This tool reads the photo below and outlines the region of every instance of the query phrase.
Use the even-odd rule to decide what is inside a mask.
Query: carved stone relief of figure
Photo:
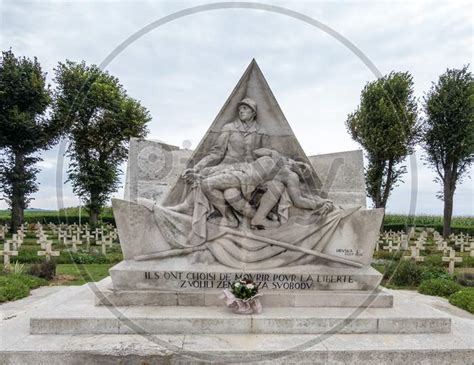
[[[161,203],[143,199],[137,201],[149,212],[141,239],[147,249],[133,257],[138,260],[162,258],[179,255],[192,255],[197,262],[215,262],[234,268],[252,270],[322,262],[359,267],[369,262],[371,254],[365,253],[361,256],[343,256],[336,250],[359,247],[361,237],[375,243],[383,211],[360,211],[358,207],[344,209],[334,206],[332,202],[320,196],[321,185],[317,175],[299,144],[258,67],[253,61],[190,159],[181,176]]]

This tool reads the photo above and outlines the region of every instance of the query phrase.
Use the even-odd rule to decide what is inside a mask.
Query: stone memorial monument
[[[12,345],[16,349],[0,355],[12,363],[116,363],[124,361],[134,363],[254,363],[265,360],[275,364],[302,363],[400,363],[425,361],[463,363],[472,356],[472,348],[460,329],[451,334],[451,316],[420,302],[413,303],[412,294],[399,294],[379,287],[382,275],[370,266],[383,216],[382,209],[365,209],[362,157],[359,151],[307,157],[299,144],[256,63],[252,61],[199,145],[193,152],[160,142],[132,140],[128,163],[125,199],[112,200],[124,260],[110,269],[110,278],[76,291],[70,290],[48,301],[48,306],[31,314],[27,334]],[[233,314],[219,297],[231,283],[245,277],[251,279],[258,285],[263,311],[259,314]]]
[[[141,300],[141,290],[156,290],[155,302],[165,295],[184,295],[199,290],[216,298],[218,291],[240,276],[246,276],[256,281],[266,297],[273,297],[273,303],[296,303],[300,293],[313,293],[315,307],[318,301],[317,291],[337,291],[340,297],[355,290],[367,293],[376,291],[382,277],[370,264],[383,216],[382,209],[366,210],[364,204],[338,204],[327,198],[331,184],[331,169],[344,162],[344,158],[333,159],[325,171],[329,176],[323,181],[300,146],[256,62],[253,60],[192,156],[176,161],[176,149],[161,143],[134,141],[142,145],[139,153],[132,149],[127,178],[127,192],[129,200],[113,200],[113,207],[125,260],[111,269],[113,286],[111,294],[121,290],[134,291],[132,305]],[[138,184],[138,176],[163,176],[172,185],[163,197],[153,199],[153,186],[163,186],[151,178],[146,184]],[[172,169],[164,167],[177,162],[183,169],[173,176]],[[110,294],[107,299],[113,301],[114,295]],[[358,306],[361,302],[354,300],[353,305]],[[350,305],[346,298],[340,302]]]

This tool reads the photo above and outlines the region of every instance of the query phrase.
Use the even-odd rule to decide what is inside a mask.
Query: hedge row
[[[82,224],[89,223],[89,216],[70,215],[67,216],[55,214],[47,213],[42,215],[36,214],[33,216],[28,216],[28,214],[25,215],[25,221],[29,223],[34,223],[39,222],[43,224],[53,223],[56,224],[72,224],[81,222]],[[101,216],[99,220],[102,224],[111,224],[115,225],[115,220],[113,216],[106,215],[108,216]],[[9,224],[9,217],[0,217],[0,224]]]
[[[56,212],[25,212],[25,221],[31,223],[41,222],[43,224],[52,223],[57,224],[61,223],[72,224],[81,222],[83,223],[88,222],[89,218],[86,214],[82,214],[80,220],[78,212],[72,210],[67,213],[77,213],[75,214],[59,214]],[[474,226],[469,222],[474,221],[474,218],[468,217],[464,217],[458,223],[465,222],[464,226],[453,224],[451,228],[452,233],[457,234],[463,233],[466,234],[474,235]],[[384,223],[384,231],[405,231],[407,227],[406,223],[400,223]],[[111,224],[115,225],[115,220],[110,207],[100,217],[100,221],[104,224]],[[433,228],[440,233],[443,233],[443,224],[418,224],[417,227],[422,228]],[[2,214],[0,217],[0,224],[8,224],[10,220],[8,214]],[[394,221],[396,219],[392,219],[387,214],[386,222]],[[428,222],[427,218],[424,222]]]
[[[474,235],[474,227],[468,226],[452,226],[451,229],[452,233],[457,234],[463,233],[466,234]],[[384,230],[387,231],[391,230],[394,231],[405,231],[407,227],[405,224],[397,223],[393,224],[384,224]],[[433,228],[442,235],[443,228],[443,225],[439,225],[435,224],[437,225],[418,225],[417,228]]]
[[[397,214],[393,214],[387,213],[384,218],[384,224],[406,224],[420,226],[443,225],[443,216],[439,215],[427,215],[421,214],[412,216]],[[474,217],[470,216],[453,216],[451,222],[451,226],[470,227],[474,227]]]
[[[30,223],[35,223],[39,221],[43,224],[52,223],[57,224],[61,223],[70,224],[79,224],[80,220],[83,224],[89,223],[89,217],[86,215],[81,215],[81,220],[78,214],[58,215],[57,212],[46,212],[42,214],[39,212],[34,212],[34,214],[30,214],[27,211],[25,215],[25,220]],[[474,226],[467,224],[464,226],[453,225],[451,228],[453,234],[458,234],[462,233],[467,234],[474,235]],[[384,223],[384,231],[404,231],[408,226],[404,223]],[[106,213],[101,215],[100,220],[103,224],[111,224],[115,225],[115,220],[109,209]],[[425,224],[416,226],[420,228],[433,228],[441,234],[444,227],[440,224]],[[8,215],[0,215],[0,224],[9,224],[9,219]],[[471,218],[474,222],[474,218]]]

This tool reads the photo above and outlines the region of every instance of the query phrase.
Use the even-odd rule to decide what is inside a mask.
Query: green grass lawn
[[[85,265],[77,264],[58,264],[56,270],[56,275],[58,278],[53,284],[70,285],[80,285],[84,284],[88,282],[94,282],[99,281],[108,276],[109,276],[108,269],[116,264],[83,264]]]

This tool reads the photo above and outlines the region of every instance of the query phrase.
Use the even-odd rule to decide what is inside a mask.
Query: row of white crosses
[[[403,256],[403,259],[408,260],[412,260],[416,262],[424,261],[424,257],[422,256],[420,256],[420,249],[419,247],[415,245],[416,246],[410,246],[410,252],[411,250],[410,256]]]
[[[83,244],[82,239],[86,240],[88,250],[92,239],[94,237],[96,245],[100,245],[102,254],[106,255],[107,251],[107,247],[111,247],[114,240],[118,239],[117,229],[109,224],[104,227],[97,228],[91,233],[88,225],[80,226],[76,224],[70,225],[56,225],[49,222],[48,228],[58,235],[58,240],[63,242],[67,246],[71,245],[71,250],[77,253],[77,246]],[[16,234],[13,234],[11,240],[6,240],[6,234],[8,230],[8,225],[0,225],[0,239],[5,240],[4,247],[0,252],[0,256],[4,256],[4,266],[10,266],[10,256],[18,256],[18,251],[22,244],[28,230],[28,224],[26,223],[20,226]],[[40,256],[45,256],[46,260],[50,260],[52,256],[59,256],[61,252],[52,250],[53,241],[49,240],[47,235],[41,223],[37,222],[34,227],[35,235],[37,239],[37,244],[41,246],[41,251],[36,252]]]
[[[438,232],[434,232],[433,237],[439,251],[443,251],[443,255],[442,260],[444,262],[449,262],[448,270],[451,275],[455,274],[454,273],[455,262],[462,262],[462,257],[456,257],[456,252],[453,248],[448,245],[448,241],[444,240],[442,236]],[[452,234],[448,237],[450,241],[455,241],[456,246],[456,239],[459,237]],[[464,247],[464,242],[461,242],[460,252],[467,251]],[[460,239],[464,238],[464,234],[461,234]],[[467,239],[469,239],[469,235],[467,235]],[[472,252],[471,250],[471,255],[473,255]]]
[[[57,251],[52,250],[52,243],[54,242],[48,239],[48,235],[44,232],[43,227],[40,223],[37,223],[35,227],[37,242],[40,246],[42,250],[38,251],[37,250],[37,255],[40,256],[45,256],[46,261],[50,261],[52,256],[59,256],[61,252]]]
[[[390,253],[395,250],[405,249],[408,245],[408,236],[402,231],[398,232],[394,232],[390,230],[379,236],[379,239],[376,246],[376,251],[380,250],[380,246],[381,244],[383,249],[388,249]],[[388,244],[385,246],[383,245]]]
[[[0,238],[5,241],[4,244],[3,250],[0,251],[0,256],[3,256],[4,267],[10,267],[10,256],[18,256],[18,251],[21,246],[23,242],[24,237],[23,226],[17,231],[17,234],[13,234],[11,239],[9,240],[6,239],[6,234],[8,230],[8,226],[3,224],[0,228]]]
[[[92,238],[94,240],[96,245],[102,245],[102,253],[106,254],[106,246],[112,246],[113,241],[117,239],[117,229],[110,225],[99,227],[91,232],[88,225],[80,226],[76,224],[67,226],[63,225],[55,226],[51,223],[49,228],[54,228],[53,232],[58,235],[58,240],[67,246],[71,245],[71,250],[76,253],[77,249],[77,246],[83,244],[83,240],[85,240],[87,252],[89,250]],[[108,231],[108,236],[106,233]]]
[[[422,262],[424,261],[424,257],[420,255],[420,251],[424,251],[427,238],[427,233],[426,231],[422,231],[418,237],[415,243],[415,245],[409,247],[410,251],[410,255],[408,256],[403,256],[403,259],[408,260],[412,260],[415,262]]]
[[[405,250],[408,246],[408,236],[404,233],[402,232],[397,234],[389,236],[389,238],[384,238],[379,242],[383,244],[387,243],[385,244],[387,245],[383,245],[382,248],[389,251],[391,254],[393,250],[394,251],[399,251],[400,249]]]
[[[470,256],[474,258],[474,238],[469,235],[465,235],[461,233],[460,235],[455,235],[453,234],[449,236],[449,241],[454,242],[454,248],[458,248],[460,253],[465,252],[470,252]],[[437,245],[439,251],[443,251],[443,254],[446,255],[448,250],[453,249],[448,245],[448,241],[445,241],[441,235],[437,232],[435,232],[434,237],[435,242]]]
[[[474,237],[473,237],[468,234],[464,234],[462,233],[458,235],[453,237],[455,247],[459,247],[459,252],[470,252],[470,256],[473,257],[474,255]]]
[[[23,243],[23,239],[16,234],[13,234],[11,240],[6,240],[6,243],[8,243],[12,245],[12,249],[15,251],[16,251],[20,248]]]

